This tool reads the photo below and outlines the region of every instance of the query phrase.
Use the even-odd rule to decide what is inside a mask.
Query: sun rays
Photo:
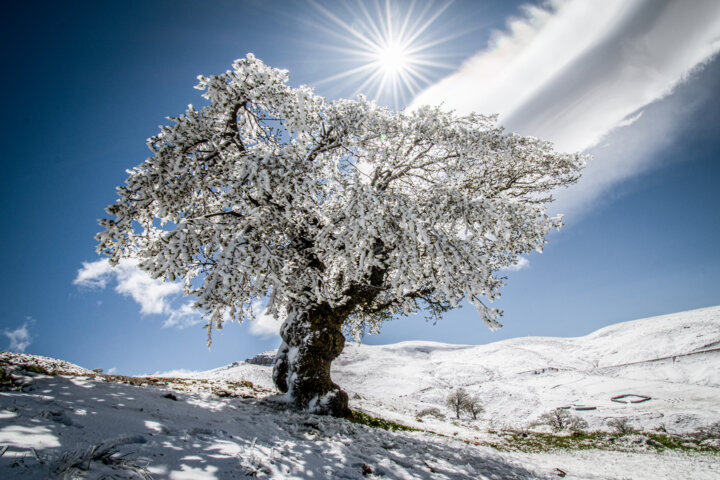
[[[320,21],[315,24],[325,40],[318,46],[324,51],[333,73],[316,83],[320,85],[337,84],[353,96],[361,94],[394,108],[402,108],[420,91],[438,77],[437,72],[455,67],[444,61],[449,53],[443,50],[443,44],[456,37],[460,33],[437,34],[436,29],[439,19],[452,2],[422,2],[412,1],[401,4],[377,0],[370,2],[341,2],[324,5],[312,0],[311,4],[320,15]]]

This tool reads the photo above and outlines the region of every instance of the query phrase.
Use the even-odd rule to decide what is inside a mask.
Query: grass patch
[[[378,428],[390,431],[423,431],[418,429],[414,428],[388,420],[372,416],[358,410],[353,410],[351,416],[347,419],[354,423],[368,426],[374,428]]]
[[[577,432],[567,435],[562,435],[550,433],[506,431],[498,433],[498,441],[484,442],[478,444],[489,446],[501,451],[518,451],[532,453],[559,450],[586,450],[593,449],[628,452],[654,451],[661,452],[667,450],[716,454],[720,453],[720,448],[702,444],[693,438],[684,436],[676,436],[659,433],[629,433],[620,435],[607,432]]]
[[[513,432],[500,432],[501,441],[493,445],[500,450],[531,452],[536,452],[566,449],[573,450],[583,450],[596,448],[600,445],[604,443],[603,433],[599,432],[576,432],[571,435],[561,435],[550,433],[522,432]]]
[[[15,380],[12,375],[8,372],[2,367],[0,367],[0,388],[11,388],[15,386]]]
[[[40,374],[49,375],[51,376],[55,374],[54,373],[39,365],[35,364],[27,364],[22,366],[23,369],[28,372]]]

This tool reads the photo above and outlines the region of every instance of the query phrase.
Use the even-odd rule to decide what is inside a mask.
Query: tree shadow
[[[518,479],[547,478],[488,449],[431,434],[416,432],[395,433],[355,424],[345,420],[297,412],[280,403],[261,399],[221,398],[215,396],[174,392],[177,400],[164,397],[168,389],[106,382],[90,378],[37,376],[26,390],[0,392],[0,447],[9,446],[0,459],[0,478],[43,478],[66,457],[84,459],[79,465],[94,477],[110,472],[121,473],[128,478],[143,478],[131,466],[142,469],[153,478],[186,479],[227,479],[251,477],[281,479],[348,479],[373,478],[464,479]],[[103,448],[110,448],[112,458],[122,459],[131,467],[125,468],[118,461],[105,462],[92,456]]]

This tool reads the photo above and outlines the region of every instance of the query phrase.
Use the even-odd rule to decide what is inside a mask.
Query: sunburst
[[[329,37],[322,43],[322,47],[336,55],[327,55],[336,69],[341,71],[324,78],[316,83],[320,85],[332,83],[342,86],[344,92],[351,88],[351,95],[363,94],[381,103],[397,108],[404,107],[413,96],[437,78],[439,71],[451,69],[456,66],[445,62],[449,52],[443,52],[442,45],[452,39],[467,32],[458,32],[442,35],[433,32],[441,16],[452,3],[419,2],[413,1],[402,4],[388,1],[380,2],[334,3],[329,7],[312,0],[311,4],[322,14],[323,22],[314,25]]]

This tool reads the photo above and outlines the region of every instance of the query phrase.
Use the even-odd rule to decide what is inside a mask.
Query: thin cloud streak
[[[605,141],[610,133],[623,128],[636,128],[646,107],[671,95],[678,86],[687,81],[715,56],[720,49],[720,2],[711,0],[693,2],[649,0],[605,0],[601,2],[567,0],[553,2],[551,9],[525,7],[523,18],[509,21],[506,31],[495,34],[490,47],[471,58],[454,74],[433,85],[415,98],[409,109],[424,104],[442,105],[459,113],[479,112],[500,114],[499,122],[509,130],[550,140],[562,151],[586,151]],[[613,162],[601,156],[596,156],[571,195],[558,192],[565,209],[577,213],[614,184],[653,166],[648,158],[655,150],[649,145],[623,157],[623,162]],[[671,131],[674,127],[673,112],[668,112],[670,118],[658,122]]]

